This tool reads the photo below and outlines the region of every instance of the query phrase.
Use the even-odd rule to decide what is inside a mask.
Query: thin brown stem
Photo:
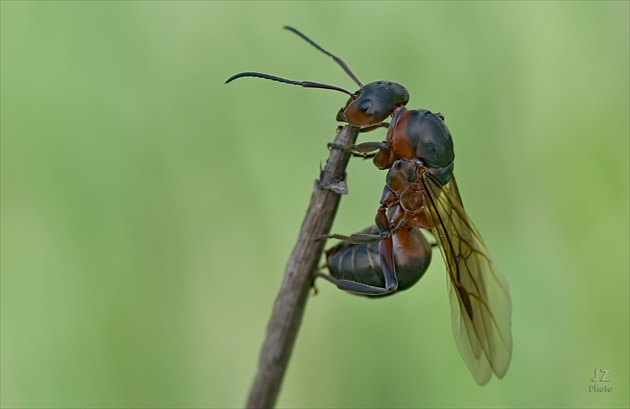
[[[301,228],[298,239],[286,267],[284,278],[277,296],[261,351],[258,370],[247,403],[247,408],[272,408],[275,404],[299,329],[309,293],[325,243],[321,238],[329,234],[337,210],[341,195],[345,193],[345,170],[351,155],[340,149],[332,149],[326,165],[315,184],[309,207]],[[338,131],[334,143],[338,146],[347,146],[355,143],[360,128],[347,125]]]

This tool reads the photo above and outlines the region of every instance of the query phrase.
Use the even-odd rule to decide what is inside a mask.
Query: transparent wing
[[[512,351],[511,320],[511,301],[507,282],[490,257],[481,236],[464,211],[455,182],[443,185],[430,173],[425,172],[422,178],[424,188],[428,194],[428,199],[425,209],[427,215],[434,225],[433,232],[446,264],[449,278],[448,287],[451,309],[452,328],[459,351],[477,383],[481,385],[487,383],[493,371],[498,378],[504,377],[510,362]]]

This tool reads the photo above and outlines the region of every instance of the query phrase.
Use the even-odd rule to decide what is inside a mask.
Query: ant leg
[[[395,292],[398,286],[398,280],[396,274],[393,245],[393,232],[389,225],[384,206],[381,206],[376,217],[376,224],[380,234],[373,234],[359,233],[348,236],[338,235],[332,235],[332,237],[348,241],[353,244],[364,244],[368,243],[379,242],[379,250],[384,281],[384,287],[379,287],[354,281],[342,279],[338,280],[336,284],[338,288],[356,294],[369,296],[386,295]]]
[[[398,286],[398,280],[396,274],[394,263],[393,246],[392,235],[381,240],[379,245],[383,276],[385,282],[384,287],[380,287],[354,281],[343,279],[338,279],[324,277],[329,281],[336,284],[338,288],[357,295],[372,296],[385,295],[390,294],[396,291]]]
[[[378,242],[384,239],[383,235],[370,234],[366,233],[355,233],[350,235],[332,234],[322,237],[325,238],[329,238],[338,239],[347,242],[351,244],[366,244]]]
[[[324,279],[333,284],[336,286],[338,286],[338,284],[339,280],[335,278],[328,274],[324,273],[320,270],[317,270],[315,274],[316,278],[320,278]],[[313,285],[314,287],[314,282]]]
[[[346,146],[342,146],[337,144],[332,143],[328,143],[327,146],[330,149],[340,149],[355,156],[358,156],[366,158],[368,157],[372,157],[376,155],[375,151],[385,148],[389,146],[386,142],[365,142],[363,143],[350,145]]]
[[[337,287],[345,291],[358,295],[370,296],[385,295],[389,294],[396,291],[397,285],[396,281],[396,285],[387,287],[378,287],[365,284],[348,280],[338,280]]]
[[[379,287],[361,283],[349,280],[341,279],[337,279],[328,274],[319,271],[316,272],[316,277],[324,279],[334,285],[338,288],[345,291],[358,295],[383,295],[391,293],[387,288]]]
[[[394,290],[383,287],[379,287],[343,279],[337,279],[328,274],[318,271],[316,273],[316,277],[324,279],[340,289],[357,295],[372,296],[389,294],[396,290],[394,286]]]
[[[362,133],[371,131],[382,127],[387,128],[389,127],[389,123],[384,122],[380,122],[382,123],[379,123],[361,128],[359,132]]]

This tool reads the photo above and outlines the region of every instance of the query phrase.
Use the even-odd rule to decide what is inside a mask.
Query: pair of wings
[[[504,277],[490,258],[482,238],[464,210],[455,180],[453,176],[447,185],[442,185],[438,179],[427,171],[423,173],[422,184],[428,198],[424,210],[434,226],[432,230],[444,259],[449,277],[448,288],[451,307],[451,320],[454,337],[461,355],[477,383],[481,385],[485,384],[493,372],[499,379],[504,376],[510,363],[512,351],[511,318],[512,308],[508,285]]]

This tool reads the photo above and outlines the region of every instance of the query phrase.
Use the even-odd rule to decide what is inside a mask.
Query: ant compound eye
[[[358,107],[359,111],[366,113],[372,106],[373,104],[371,100],[369,99],[364,99],[359,102]]]

